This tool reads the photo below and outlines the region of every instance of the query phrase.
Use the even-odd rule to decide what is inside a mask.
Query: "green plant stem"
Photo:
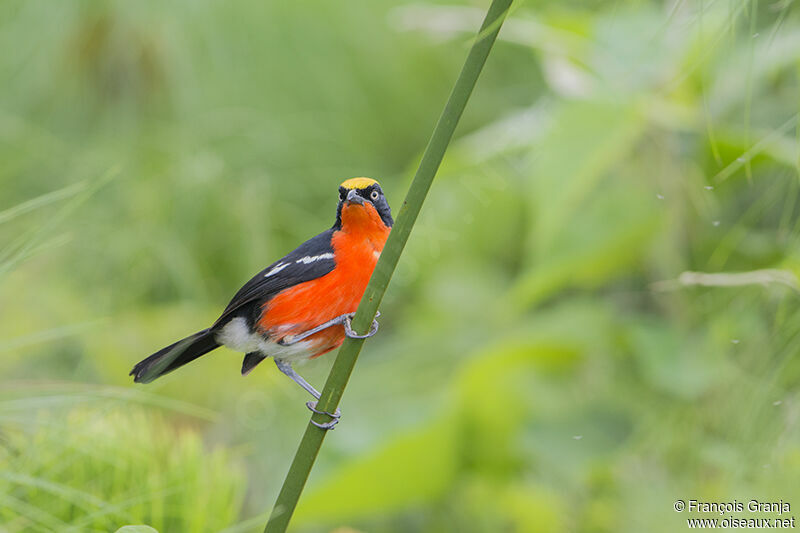
[[[353,320],[353,328],[360,332],[366,331],[376,313],[448,145],[510,6],[512,0],[493,0],[479,32],[426,148],[413,181],[398,214],[396,222],[392,230]],[[265,533],[285,532],[327,432],[309,423],[297,451],[265,529]],[[322,411],[334,412],[340,401],[363,344],[364,340],[347,338],[340,350],[323,389],[317,408]],[[318,422],[328,422],[326,415],[313,414],[312,419]]]

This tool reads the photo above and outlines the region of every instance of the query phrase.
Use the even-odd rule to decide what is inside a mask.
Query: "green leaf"
[[[436,420],[424,427],[394,438],[368,456],[344,464],[331,476],[302,500],[296,512],[296,523],[349,521],[364,517],[389,513],[417,504],[432,502],[445,495],[455,475],[458,457],[456,450],[457,439],[455,419],[450,416]]]
[[[158,531],[150,526],[142,525],[127,525],[118,529],[115,533],[158,533]]]
[[[569,223],[558,231],[555,237],[539,244],[539,249],[527,270],[522,275],[514,288],[513,298],[518,307],[525,307],[537,302],[568,286],[591,288],[619,275],[630,275],[630,269],[648,249],[648,245],[659,226],[662,214],[654,194],[646,187],[635,181],[618,177],[613,181],[609,181],[602,194],[593,197],[578,210],[571,213]],[[572,209],[564,205],[562,209]]]

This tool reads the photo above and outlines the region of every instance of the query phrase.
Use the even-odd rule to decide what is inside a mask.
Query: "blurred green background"
[[[343,400],[343,423],[328,437],[292,526],[296,532],[666,532],[686,530],[685,517],[672,509],[675,499],[788,501],[800,507],[800,368],[798,150],[800,19],[792,1],[529,1],[519,3],[500,35],[384,301],[381,333],[367,343]],[[260,532],[309,417],[303,392],[268,363],[243,380],[240,355],[223,349],[149,386],[134,386],[127,374],[133,364],[162,346],[211,323],[238,287],[254,273],[333,222],[337,187],[344,178],[365,175],[379,179],[394,207],[398,207],[488,2],[323,2],[6,0],[0,3],[0,477],[0,532],[109,532],[127,524],[147,524],[162,532]],[[333,360],[331,355],[299,367],[311,382],[321,386]]]

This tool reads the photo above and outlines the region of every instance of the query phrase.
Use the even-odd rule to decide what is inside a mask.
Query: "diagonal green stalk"
[[[493,0],[474,43],[426,148],[412,184],[400,209],[395,223],[353,320],[353,328],[357,331],[366,331],[376,313],[448,145],[513,0]],[[327,432],[309,423],[297,451],[265,529],[265,533],[285,532]],[[317,409],[328,412],[334,412],[340,401],[363,344],[364,340],[347,338],[339,351],[318,402]],[[311,419],[321,423],[328,421],[325,415],[314,414]]]

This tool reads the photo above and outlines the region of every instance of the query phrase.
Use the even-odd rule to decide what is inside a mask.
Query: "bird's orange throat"
[[[363,204],[346,204],[342,206],[341,219],[341,232],[354,236],[357,239],[363,239],[369,241],[380,253],[388,236],[390,229],[384,223],[379,214],[373,205],[369,203]]]
[[[334,232],[331,241],[337,266],[344,279],[352,280],[350,284],[358,294],[359,302],[390,232],[390,228],[385,225],[375,208],[370,204],[359,205],[355,204],[342,206],[342,225],[339,231]]]

